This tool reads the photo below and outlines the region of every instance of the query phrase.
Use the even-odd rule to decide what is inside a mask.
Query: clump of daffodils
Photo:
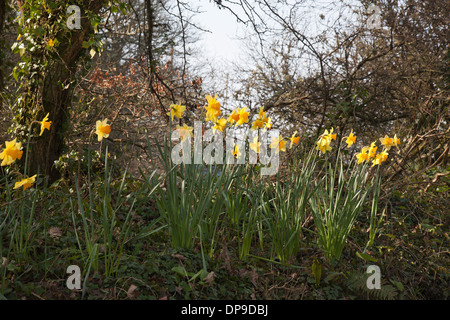
[[[264,111],[264,107],[261,107],[257,118],[252,124],[252,125],[251,129],[254,130],[265,128],[263,129],[269,129],[272,127],[271,118],[267,116],[267,111]]]
[[[394,138],[390,138],[386,134],[385,137],[379,139],[381,143],[384,147],[382,151],[377,153],[378,148],[376,145],[376,141],[372,142],[370,146],[366,146],[362,148],[360,152],[355,155],[358,160],[358,164],[365,162],[372,162],[372,166],[379,165],[387,160],[389,155],[388,151],[394,146],[397,147],[400,145],[400,139],[394,134]]]
[[[228,124],[237,127],[250,122],[250,113],[246,107],[240,108],[235,108],[229,116],[225,117],[219,117],[222,115],[221,104],[217,99],[217,95],[213,96],[207,94],[206,98],[207,104],[203,107],[206,111],[205,120],[213,123],[212,129],[215,134],[217,131],[224,132]],[[378,165],[386,161],[389,155],[388,151],[393,147],[398,147],[400,144],[400,140],[396,135],[392,138],[387,136],[379,139],[384,148],[380,153],[376,142],[372,142],[370,146],[364,146],[359,153],[355,154],[358,164],[365,162],[371,162],[373,166]],[[295,131],[290,138],[283,138],[282,136],[274,137],[269,147],[277,153],[282,151],[286,152],[287,147],[291,148],[299,144],[300,138]],[[337,141],[337,133],[334,133],[334,127],[329,130],[327,129],[318,138],[315,149],[324,154],[332,149],[331,145],[333,140]],[[260,129],[267,130],[271,129],[273,125],[272,118],[268,116],[267,112],[261,106],[255,120],[251,124],[251,130],[256,130]],[[182,119],[186,107],[180,104],[172,104],[168,114],[172,120],[176,117]],[[342,139],[347,144],[347,148],[351,148],[356,142],[357,137],[352,128],[349,134]],[[188,135],[192,136],[192,128],[184,124],[183,127],[177,126],[180,136],[184,140]],[[256,136],[253,141],[249,145],[250,149],[258,153],[261,144]],[[241,153],[235,146],[234,155],[237,156]]]
[[[16,137],[13,141],[5,141],[5,147],[0,154],[1,166],[7,166],[13,164],[16,160],[20,160],[23,156],[22,143],[17,141]],[[37,175],[22,179],[16,182],[13,189],[17,189],[21,187],[25,190],[31,187],[35,182]],[[30,125],[30,131],[31,127],[34,123],[40,124],[40,131],[39,136],[42,136],[45,130],[50,130],[51,125],[52,121],[49,121],[49,113],[47,113],[42,121],[33,120]]]
[[[336,140],[337,136],[337,134],[333,134],[334,129],[332,127],[329,133],[327,129],[322,135],[321,135],[316,143],[316,150],[320,150],[324,155],[327,151],[331,151],[332,149],[330,145],[332,140]]]

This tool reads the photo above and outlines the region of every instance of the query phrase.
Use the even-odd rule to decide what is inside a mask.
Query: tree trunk
[[[2,94],[4,87],[4,71],[3,50],[4,45],[3,40],[3,35],[4,23],[6,16],[6,0],[0,0],[0,108],[2,105],[2,100],[3,102]]]
[[[77,67],[77,62],[83,51],[82,43],[87,39],[91,30],[91,25],[88,18],[84,18],[82,13],[81,24],[81,29],[75,29],[71,31],[71,37],[64,43],[61,42],[57,49],[59,52],[59,57],[54,60],[49,62],[45,73],[46,75],[41,90],[41,96],[44,113],[42,117],[49,113],[49,119],[52,123],[49,131],[45,130],[44,134],[40,137],[35,139],[30,145],[28,167],[30,176],[39,173],[49,176],[50,181],[54,181],[58,179],[60,175],[58,170],[54,166],[54,162],[59,159],[63,151],[64,143],[64,124],[68,119],[68,108],[70,104],[70,99],[73,88],[71,84]],[[85,6],[80,10],[87,9],[96,14],[99,12],[103,5],[103,1],[91,1],[85,0]]]

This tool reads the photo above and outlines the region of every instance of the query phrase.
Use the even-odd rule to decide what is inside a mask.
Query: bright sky
[[[195,21],[201,27],[212,32],[202,33],[201,47],[208,59],[225,62],[228,61],[234,61],[240,57],[240,47],[242,46],[236,36],[239,31],[242,36],[243,27],[242,23],[238,23],[235,17],[227,9],[219,9],[218,6],[211,1],[205,0],[189,0],[195,6],[199,6],[200,11],[202,12],[195,17]]]

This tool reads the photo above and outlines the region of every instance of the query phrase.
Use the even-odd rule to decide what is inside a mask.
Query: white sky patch
[[[198,14],[195,20],[200,25],[211,32],[203,33],[200,43],[201,47],[205,54],[205,57],[212,58],[218,61],[231,62],[238,58],[240,54],[240,48],[242,45],[236,35],[241,32],[243,27],[242,23],[238,23],[235,17],[226,9],[219,9],[215,3],[208,1],[198,1],[190,0],[195,5],[200,5],[200,9],[202,13]]]

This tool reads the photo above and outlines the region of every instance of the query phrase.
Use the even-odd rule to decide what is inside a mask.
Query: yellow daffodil
[[[331,151],[332,149],[330,146],[330,142],[332,142],[328,139],[323,137],[319,139],[320,140],[316,143],[317,145],[316,150],[320,150],[324,155],[327,151]]]
[[[353,130],[351,130],[351,132],[349,136],[348,136],[346,140],[347,146],[348,148],[352,147],[350,146],[356,142],[356,137],[353,133]]]
[[[238,121],[239,121],[239,115],[238,110],[240,109],[236,108],[232,111],[232,113],[229,117],[227,121],[231,123],[229,124],[232,125]]]
[[[293,146],[294,142],[297,146],[299,144],[299,140],[300,138],[298,135],[296,138],[297,131],[295,131],[291,138],[288,139],[291,141],[290,148],[292,148],[292,144]]]
[[[262,119],[258,118],[252,123],[252,125],[251,129],[253,130],[260,129],[264,126],[264,123]]]
[[[357,164],[358,163],[359,164],[365,161],[368,161],[369,158],[369,154],[367,152],[369,149],[369,147],[363,147],[360,153],[359,153],[355,155],[358,160]]]
[[[324,155],[327,151],[331,151],[333,149],[330,147],[331,141],[332,139],[336,140],[336,134],[332,134],[333,130],[333,128],[332,128],[329,133],[326,129],[325,132],[318,138],[320,139],[316,142],[317,148],[316,146],[316,150],[320,150]]]
[[[245,123],[248,123],[249,119],[248,120],[249,112],[245,110],[248,108],[246,106],[238,111],[239,116],[239,120],[236,122],[236,126],[239,126]]]
[[[172,104],[171,106],[170,104],[170,109],[169,113],[167,113],[171,118],[172,122],[175,116],[181,119],[183,115],[183,113],[186,109],[187,108],[183,105],[179,104]]]
[[[375,158],[372,162],[373,162],[372,167],[376,165],[380,165],[383,162],[387,160],[388,157],[387,148],[380,153],[377,154]]]
[[[377,149],[377,146],[375,146],[375,142],[372,142],[370,147],[369,148],[369,159],[375,158]]]
[[[260,147],[261,143],[259,142],[258,141],[258,136],[256,136],[255,138],[254,136],[253,142],[249,145],[251,150],[255,151],[256,153],[260,153]]]
[[[222,119],[218,119],[215,123],[215,124],[212,129],[213,129],[214,134],[216,130],[218,130],[222,132],[226,128],[227,120],[228,119],[223,118]]]
[[[234,151],[233,155],[237,158],[240,158],[242,155],[238,146],[238,145],[235,144],[234,147]]]
[[[243,124],[248,122],[249,120],[248,121],[249,112],[246,111],[246,107],[245,107],[241,109],[234,109],[228,120],[232,126],[235,122],[235,126],[239,126]]]
[[[263,128],[267,123],[269,120],[268,116],[267,118],[266,116],[267,112],[264,111],[264,107],[261,107],[257,118],[252,124],[252,125],[251,129],[254,130]],[[272,125],[270,124],[269,130],[270,129]]]
[[[55,44],[53,39],[49,39],[51,40],[48,40],[48,45],[52,47],[54,47]]]
[[[36,175],[33,176],[28,178],[23,179],[20,181],[15,183],[15,185],[13,189],[17,189],[23,186],[23,187],[25,191],[28,187],[29,189],[35,181]]]
[[[381,143],[385,146],[386,150],[390,150],[391,147],[395,145],[393,139],[388,137],[386,134],[385,137],[379,139]]]
[[[217,117],[221,114],[221,109],[220,111],[221,106],[220,104],[217,100],[217,95],[215,95],[214,99],[212,96],[208,95],[207,94],[206,98],[208,102],[208,106],[204,106],[207,112],[205,121],[211,121],[215,122],[217,121]]]
[[[272,121],[272,120],[269,116],[267,119],[266,117],[263,121],[265,122],[264,129],[264,130],[271,129],[273,124]]]
[[[272,139],[272,143],[270,144],[270,148],[275,149],[275,153],[279,153],[281,149],[281,151],[286,151],[286,146],[287,142],[283,140],[283,138],[281,135]]]
[[[107,124],[108,119],[107,118],[103,120],[98,120],[96,123],[96,133],[98,136],[98,141],[102,141],[103,138],[108,138],[109,135],[111,131],[111,129],[110,125]]]
[[[6,147],[0,154],[0,159],[2,159],[1,167],[2,166],[9,165],[13,163],[14,161],[18,159],[20,160],[22,156],[23,152],[23,151],[20,150],[22,146],[20,142],[18,143],[17,144],[16,139],[15,139],[11,141],[5,141],[5,145]]]
[[[40,121],[41,125],[40,136],[42,135],[45,129],[50,130],[50,127],[52,122],[48,120],[49,113],[47,113],[47,114],[41,122]]]
[[[393,144],[397,147],[400,145],[400,139],[398,138],[397,137],[395,133],[393,140]]]
[[[264,121],[264,119],[267,119],[266,115],[267,113],[268,112],[264,111],[264,107],[261,107],[258,115],[258,118]]]
[[[331,143],[331,140],[336,140],[337,138],[337,134],[333,134],[334,128],[331,128],[330,132],[327,131],[329,130],[325,130],[325,131],[321,136],[321,137],[326,139],[330,141]]]
[[[190,127],[185,124],[182,125],[184,126],[181,126],[177,125],[176,127],[180,137],[183,142],[189,136],[193,136],[192,130],[193,132],[193,127]]]

